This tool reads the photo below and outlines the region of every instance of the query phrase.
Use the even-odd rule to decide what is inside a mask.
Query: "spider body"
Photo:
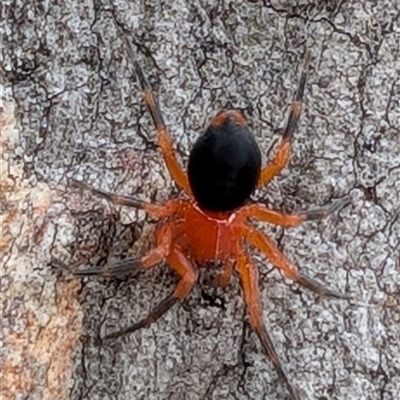
[[[182,209],[182,215],[174,221],[176,232],[176,243],[189,257],[193,259],[200,268],[208,261],[227,261],[234,252],[235,240],[234,230],[237,229],[240,218],[233,212],[224,212],[212,213],[202,210],[196,202],[192,202]]]
[[[204,134],[198,138],[190,154],[188,166],[188,175],[190,187],[197,203],[203,210],[220,212],[231,211],[243,205],[255,188],[259,179],[261,168],[261,153],[253,135],[247,126],[244,117],[236,110],[223,110],[217,114]]]
[[[185,197],[169,200],[162,204],[152,204],[127,196],[121,196],[95,189],[81,182],[73,181],[77,185],[116,204],[138,208],[161,220],[156,233],[156,246],[144,256],[120,261],[102,268],[92,267],[74,272],[80,276],[113,276],[148,269],[164,261],[180,278],[174,291],[154,308],[148,316],[128,328],[106,335],[104,339],[114,338],[133,332],[154,322],[179,301],[187,297],[197,280],[198,270],[207,261],[222,261],[223,271],[215,280],[216,285],[224,286],[229,282],[235,266],[240,277],[251,325],[259,338],[264,351],[274,365],[279,376],[284,381],[292,399],[299,398],[284,370],[263,321],[257,269],[245,249],[248,242],[267,256],[273,265],[294,281],[319,294],[339,298],[343,296],[326,288],[300,272],[279,250],[274,242],[267,235],[251,226],[252,219],[288,227],[296,226],[305,221],[322,218],[348,204],[348,198],[336,201],[325,207],[294,214],[283,214],[269,209],[264,205],[247,201],[252,191],[259,185],[265,185],[284,168],[289,158],[292,138],[300,115],[308,65],[307,55],[298,91],[290,112],[286,128],[273,160],[262,169],[260,150],[240,111],[223,110],[215,116],[205,134],[198,139],[189,157],[188,175],[184,173],[176,157],[160,111],[152,91],[139,64],[135,61],[135,70],[144,94],[144,98],[157,130],[158,141],[163,153],[167,167],[172,177],[185,194]]]

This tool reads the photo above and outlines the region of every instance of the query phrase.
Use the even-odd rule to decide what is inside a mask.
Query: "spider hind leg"
[[[242,282],[246,305],[247,305],[251,325],[256,333],[266,354],[274,366],[279,376],[285,384],[292,400],[299,400],[297,392],[292,385],[283,368],[272,340],[265,327],[262,317],[262,310],[258,282],[258,272],[245,251],[238,244],[237,253],[237,266]]]
[[[108,339],[117,338],[136,331],[142,328],[146,327],[155,322],[173,306],[178,302],[187,297],[196,283],[198,276],[198,272],[184,255],[177,248],[173,248],[167,259],[168,265],[181,277],[173,293],[168,296],[164,299],[151,310],[147,316],[133,325],[124,329],[104,335],[101,339]]]

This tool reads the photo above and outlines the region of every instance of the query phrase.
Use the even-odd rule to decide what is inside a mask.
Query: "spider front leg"
[[[139,63],[135,60],[134,64],[137,76],[143,92],[144,100],[148,108],[157,131],[158,142],[163,152],[163,155],[168,169],[171,176],[175,181],[188,195],[192,196],[187,176],[184,172],[176,157],[175,151],[174,151],[171,139],[168,134],[163,118],[155,97]]]
[[[289,159],[291,148],[291,144],[294,133],[297,127],[298,121],[301,115],[305,85],[307,76],[310,57],[310,53],[307,52],[305,59],[298,90],[293,104],[292,105],[287,124],[275,156],[271,162],[262,169],[259,180],[258,186],[266,185],[268,183],[285,167]]]
[[[317,282],[301,273],[294,265],[290,263],[282,253],[278,249],[276,245],[268,236],[257,230],[244,224],[241,228],[241,234],[268,257],[274,266],[281,270],[289,278],[301,285],[318,294],[318,295],[344,299],[346,296],[326,288]]]
[[[122,330],[105,335],[102,339],[107,339],[116,338],[134,332],[139,329],[146,327],[155,322],[175,304],[185,298],[189,294],[196,282],[198,277],[198,272],[194,267],[178,248],[173,247],[167,258],[167,264],[180,276],[180,280],[178,283],[174,292],[159,303],[148,315],[148,316],[131,326]]]
[[[279,376],[285,383],[292,399],[297,400],[299,399],[297,393],[290,382],[283,368],[271,338],[268,333],[263,322],[262,315],[262,309],[258,284],[258,272],[246,253],[239,243],[237,250],[237,266],[242,282],[245,299],[249,314],[250,322],[258,337],[266,354],[269,358],[274,366]]]

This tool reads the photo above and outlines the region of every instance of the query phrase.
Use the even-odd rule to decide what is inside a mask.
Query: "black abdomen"
[[[241,206],[247,200],[257,184],[259,178],[261,165],[261,153],[253,135],[245,123],[244,119],[238,111],[222,111],[214,119],[206,131],[196,142],[190,154],[188,168],[188,176],[191,189],[197,202],[202,209],[212,211],[231,211]]]

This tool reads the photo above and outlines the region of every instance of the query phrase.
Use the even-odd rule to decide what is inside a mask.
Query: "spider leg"
[[[258,337],[266,354],[274,366],[279,376],[285,383],[292,399],[299,399],[298,395],[289,380],[280,361],[272,340],[266,329],[262,319],[262,310],[258,282],[258,272],[256,268],[252,263],[245,251],[238,244],[237,255],[237,267],[241,277],[244,294],[250,318],[250,322]]]
[[[317,220],[322,219],[326,217],[330,214],[334,212],[339,211],[351,203],[351,196],[346,196],[344,197],[333,201],[328,205],[323,207],[311,209],[305,212],[302,212],[301,215],[303,215],[305,221]]]
[[[268,257],[270,261],[288,277],[297,283],[322,296],[326,296],[343,299],[347,298],[346,296],[326,288],[317,282],[303,274],[292,264],[285,257],[278,249],[275,243],[265,234],[251,227],[242,224],[241,234]]]
[[[184,255],[177,248],[173,248],[167,259],[168,264],[181,278],[176,287],[174,292],[159,303],[148,315],[148,316],[131,326],[122,330],[105,335],[102,339],[107,339],[116,338],[134,332],[139,329],[146,327],[155,322],[174,305],[178,302],[183,299],[189,294],[197,280],[198,276],[198,272]]]
[[[131,273],[150,268],[160,263],[166,259],[170,251],[172,240],[172,236],[171,225],[166,224],[159,227],[157,231],[157,246],[144,256],[139,258],[128,259],[122,260],[102,268],[92,267],[85,269],[73,271],[74,275],[79,276],[99,276],[108,277],[124,275],[124,274]]]
[[[286,227],[297,226],[306,221],[321,219],[336,211],[340,210],[351,202],[351,198],[348,196],[334,201],[325,207],[315,208],[309,210],[305,212],[301,212],[296,214],[284,214],[268,209],[265,205],[259,204],[251,204],[242,208],[237,214],[246,218],[254,218],[258,220]]]
[[[187,194],[191,196],[191,190],[189,185],[187,176],[184,172],[176,157],[171,138],[169,136],[160,110],[155,97],[139,63],[135,60],[134,65],[137,76],[143,92],[145,102],[151,115],[152,119],[157,131],[158,141],[163,153],[164,158],[168,169],[171,176],[175,181]]]
[[[116,205],[121,205],[144,210],[144,211],[153,216],[158,217],[167,217],[171,215],[178,210],[183,203],[182,200],[170,200],[163,204],[158,205],[145,202],[135,198],[128,196],[118,195],[108,192],[96,189],[87,184],[82,181],[71,179],[71,182],[73,186],[90,191],[93,194],[106,199]]]
[[[307,76],[310,57],[310,53],[307,52],[305,59],[298,89],[296,96],[291,108],[287,124],[280,143],[276,152],[274,159],[262,169],[259,180],[258,186],[264,185],[271,181],[275,175],[279,174],[282,169],[286,166],[290,155],[292,138],[297,126],[302,110],[302,103],[306,80]]]

